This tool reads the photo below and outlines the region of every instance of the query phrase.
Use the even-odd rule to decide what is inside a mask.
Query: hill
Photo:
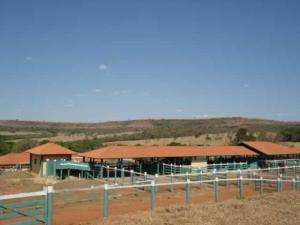
[[[231,117],[229,118],[191,119],[163,119],[155,120],[151,119],[145,120],[119,121],[96,123],[79,123],[57,122],[33,121],[5,120],[0,120],[0,140],[7,142],[10,146],[6,146],[6,151],[2,150],[2,154],[8,151],[22,151],[30,147],[46,141],[57,142],[74,150],[80,151],[84,151],[100,147],[104,143],[115,144],[131,144],[126,141],[147,140],[145,141],[130,143],[138,145],[143,144],[151,139],[151,145],[169,144],[166,142],[174,142],[176,145],[179,139],[180,144],[202,145],[227,144],[231,142],[239,128],[245,128],[257,136],[259,140],[269,139],[273,140],[282,130],[288,129],[295,129],[300,131],[300,122],[288,122],[259,119],[253,119],[238,117]],[[284,141],[292,141],[288,139]]]

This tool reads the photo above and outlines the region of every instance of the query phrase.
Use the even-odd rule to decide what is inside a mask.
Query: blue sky
[[[281,120],[300,120],[300,12],[300,1],[271,0],[267,1],[205,1],[195,0],[109,1],[29,1],[0,0],[0,119],[16,119],[62,121],[94,121],[121,120],[147,118],[201,118],[227,116],[240,116],[265,118]]]

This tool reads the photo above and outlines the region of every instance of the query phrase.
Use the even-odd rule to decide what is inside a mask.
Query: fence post
[[[219,201],[219,197],[218,182],[218,178],[217,176],[214,180],[214,198],[215,202],[218,202]]]
[[[180,174],[182,174],[182,167],[181,163],[179,167],[180,171]]]
[[[185,175],[185,180],[189,179],[189,173],[187,171]]]
[[[199,185],[202,185],[202,170],[198,169],[200,170],[199,173],[198,177]]]
[[[108,184],[104,184],[103,195],[103,217],[108,217],[109,213],[109,197],[108,188]]]
[[[190,181],[191,180],[187,179],[185,185],[186,196],[185,197],[185,202],[186,204],[190,204],[191,200],[190,191]]]
[[[103,179],[103,166],[101,164],[100,171],[100,178]]]
[[[156,207],[156,189],[155,182],[153,179],[151,182],[151,202],[150,200],[151,204],[151,211],[154,211]]]
[[[228,190],[230,187],[230,181],[227,179],[229,179],[228,174],[228,170],[226,170],[226,186]]]
[[[239,176],[239,191],[240,199],[243,199],[244,197],[244,192],[243,181],[243,177],[241,176]]]
[[[110,176],[109,173],[109,168],[111,167],[107,166],[106,169],[106,174],[107,180],[108,180]]]
[[[117,167],[114,167],[114,181],[116,184],[117,174]]]
[[[278,176],[276,183],[276,191],[279,192],[280,192],[280,179]]]
[[[125,171],[124,166],[121,170],[121,173],[122,183],[124,183]]]
[[[155,179],[154,177],[155,183],[155,184],[159,183],[159,175],[157,174],[155,174]],[[156,191],[158,191],[158,188],[156,184]]]
[[[264,194],[263,193],[263,177],[260,177],[259,183],[260,189],[260,195]]]
[[[170,180],[170,192],[173,192],[173,173],[171,173]]]
[[[296,190],[300,189],[299,188],[299,176],[296,176]]]
[[[296,191],[296,181],[294,177],[292,180],[292,190],[295,191]]]
[[[52,214],[53,198],[53,186],[47,186],[45,190],[46,190],[45,205],[46,209],[45,207],[45,221],[47,225],[52,225],[52,218],[53,220]]]
[[[296,166],[294,164],[293,169],[293,173],[295,177],[296,175]]]
[[[130,171],[131,184],[135,183],[134,182],[134,177],[133,170],[130,170]]]

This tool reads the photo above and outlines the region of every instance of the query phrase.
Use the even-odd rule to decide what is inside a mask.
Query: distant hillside
[[[9,152],[19,152],[48,141],[55,142],[76,151],[86,151],[98,148],[108,144],[111,145],[125,144],[132,145],[198,145],[224,145],[234,143],[236,132],[241,128],[246,128],[249,133],[257,140],[286,141],[294,142],[300,140],[300,122],[286,122],[269,120],[234,117],[234,118],[193,119],[171,119],[149,120],[139,120],[114,122],[96,123],[71,123],[49,122],[29,121],[7,120],[0,121],[0,155]]]
[[[171,119],[149,120],[143,120],[121,121],[97,123],[77,123],[55,122],[28,121],[12,120],[0,120],[0,132],[11,132],[11,134],[21,132],[29,132],[30,135],[34,135],[44,133],[44,134],[69,133],[86,133],[109,134],[127,132],[137,132],[146,131],[152,133],[162,133],[164,137],[169,135],[185,136],[194,135],[198,133],[214,133],[233,132],[242,127],[254,131],[261,131],[276,132],[280,129],[290,126],[300,126],[300,122],[287,122],[259,119],[252,119],[237,117],[230,118],[197,119]]]

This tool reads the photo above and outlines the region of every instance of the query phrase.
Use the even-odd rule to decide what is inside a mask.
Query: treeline
[[[88,151],[103,147],[103,143],[108,142],[122,141],[135,140],[154,139],[165,138],[176,138],[184,136],[188,136],[186,131],[189,131],[189,136],[193,135],[197,137],[207,132],[205,132],[188,128],[184,129],[176,129],[171,125],[167,127],[165,123],[162,129],[151,129],[137,133],[117,135],[100,138],[88,139],[75,141],[63,142],[59,142],[57,143],[68,148],[75,151],[80,152]],[[240,143],[244,141],[281,141],[300,142],[300,127],[289,127],[281,130],[275,137],[269,137],[265,131],[254,132],[245,128],[241,128],[237,130],[236,134],[231,141],[231,144],[235,145]],[[17,142],[10,142],[4,137],[0,135],[0,155],[2,155],[11,152],[21,152],[31,148],[49,142],[46,140],[39,142],[33,139],[24,139]],[[174,146],[181,145],[181,143],[173,142],[168,145]]]
[[[285,129],[284,129],[279,133],[278,138],[279,139],[282,141],[291,142],[299,142],[300,140],[300,127],[289,127]]]

